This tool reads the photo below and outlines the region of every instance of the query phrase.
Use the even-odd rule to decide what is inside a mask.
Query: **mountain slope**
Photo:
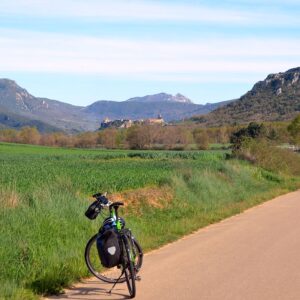
[[[155,117],[159,114],[161,114],[165,121],[180,120],[196,114],[205,114],[222,105],[227,104],[222,102],[213,104],[208,104],[202,105],[190,103],[186,103],[175,101],[152,101],[148,102],[143,99],[142,101],[121,101],[123,102],[107,101],[104,100],[95,102],[84,109],[85,112],[94,116],[103,119],[107,117],[110,119],[142,119]]]
[[[10,127],[15,127],[19,128],[24,122],[24,127],[31,120],[35,120],[41,123],[48,124],[50,128],[59,128],[60,130],[75,131],[92,130],[97,127],[97,119],[90,119],[90,116],[85,114],[82,107],[72,105],[62,102],[45,98],[41,98],[35,97],[30,94],[24,89],[17,85],[16,82],[8,79],[0,79],[0,113],[5,115],[10,114],[12,119],[15,119],[18,126],[13,126],[14,122],[10,123]],[[5,125],[5,118],[2,118],[2,124]]]
[[[203,122],[209,125],[215,125],[239,123],[244,123],[252,121],[282,121],[291,119],[300,112],[300,67],[280,73],[268,75],[266,79],[255,84],[251,90],[237,100],[227,105],[217,109],[205,116],[198,118],[200,122]]]
[[[86,107],[81,107],[50,99],[35,97],[19,86],[14,81],[7,79],[0,79],[0,124],[5,127],[19,128],[23,126],[33,125],[44,131],[57,129],[73,132],[80,131],[95,130],[99,127],[102,120],[107,117],[111,119],[142,119],[155,117],[160,113],[166,121],[177,120],[190,117],[196,114],[205,114],[222,105],[227,104],[224,102],[201,105],[192,103],[191,100],[180,94],[174,96],[169,94],[163,93],[132,98],[121,102],[101,100],[94,103]]]
[[[0,129],[4,129],[9,128],[19,129],[25,126],[34,127],[36,127],[39,131],[44,133],[47,132],[59,131],[60,129],[57,127],[48,124],[39,120],[32,119],[28,118],[18,115],[15,114],[2,111],[1,113],[0,111]]]

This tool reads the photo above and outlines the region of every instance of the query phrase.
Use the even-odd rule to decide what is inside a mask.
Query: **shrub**
[[[207,150],[209,147],[209,138],[207,132],[205,130],[198,128],[194,130],[193,134],[195,143],[197,144],[197,148],[201,150]]]
[[[293,139],[293,142],[300,145],[300,113],[290,124],[287,128]]]
[[[233,145],[233,150],[236,151],[240,149],[242,145],[243,142],[248,139],[253,139],[265,136],[266,134],[266,129],[264,125],[253,122],[251,122],[246,128],[242,128],[232,134],[230,140]]]
[[[253,139],[247,138],[241,144],[241,148],[235,151],[235,155],[240,158],[245,159],[257,165],[262,167],[267,170],[290,175],[295,175],[300,176],[300,155],[293,152],[287,149],[284,149],[271,143],[265,139]]]
[[[148,147],[150,145],[151,141],[150,135],[149,132],[149,128],[146,126],[134,126],[130,128],[129,128],[127,133],[127,137],[126,139],[129,145],[130,149],[144,149]]]

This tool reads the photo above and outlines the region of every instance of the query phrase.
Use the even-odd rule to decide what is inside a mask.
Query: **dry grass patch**
[[[152,207],[162,209],[168,205],[173,200],[174,194],[170,186],[163,186],[161,187],[148,187],[127,191],[120,193],[116,193],[109,195],[109,199],[116,201],[120,201],[124,202],[126,208],[127,207],[136,208],[142,205],[148,205]]]
[[[223,172],[217,172],[216,174],[217,178],[218,178],[224,181],[229,184],[233,183],[233,181],[228,175]]]
[[[14,208],[18,206],[19,204],[19,196],[17,192],[13,189],[6,188],[2,188],[1,190],[0,188],[0,206],[3,208]]]

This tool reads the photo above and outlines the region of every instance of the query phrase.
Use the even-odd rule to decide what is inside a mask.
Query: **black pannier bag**
[[[97,239],[97,247],[99,255],[101,262],[102,265],[107,268],[111,268],[116,266],[121,263],[120,262],[121,250],[120,251],[119,239],[117,234],[113,229],[109,229],[100,234],[98,238]]]
[[[100,212],[101,210],[101,206],[100,206],[98,201],[97,200],[95,201],[90,205],[85,213],[85,216],[88,218],[92,220],[96,218]]]

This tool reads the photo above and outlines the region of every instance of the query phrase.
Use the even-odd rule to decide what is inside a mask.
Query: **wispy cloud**
[[[215,5],[201,4],[188,4],[168,3],[161,1],[113,0],[115,1],[87,0],[1,0],[0,5],[0,15],[5,16],[9,15],[50,18],[56,17],[73,18],[83,18],[91,20],[104,21],[133,21],[156,21],[197,22],[231,24],[262,25],[266,26],[272,24],[291,26],[300,23],[298,15],[286,15],[283,11],[277,12],[270,9],[263,11],[260,10],[250,11],[246,9],[231,7],[228,8]]]
[[[0,30],[0,70],[7,71],[39,72],[89,74],[98,74],[108,76],[120,76],[129,75],[134,77],[154,80],[186,81],[199,81],[210,78],[216,78],[221,75],[227,74],[223,80],[238,80],[239,74],[247,74],[268,73],[273,70],[283,70],[300,65],[300,39],[255,39],[251,38],[198,40],[183,43],[177,42],[142,40],[115,39],[97,38],[86,36],[77,36],[58,34],[40,33],[24,31]]]

